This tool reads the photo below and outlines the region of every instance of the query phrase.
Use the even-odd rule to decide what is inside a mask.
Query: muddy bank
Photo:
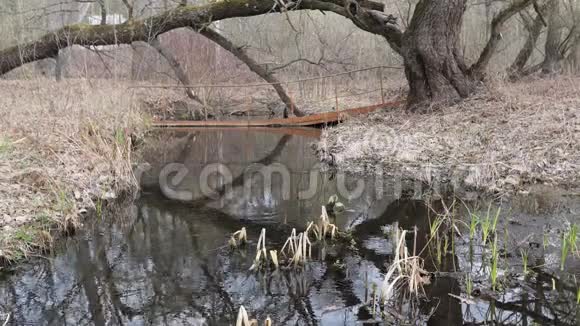
[[[321,159],[335,165],[342,170],[358,173],[374,173],[380,169],[403,179],[418,180],[425,185],[436,187],[449,184],[452,190],[471,190],[498,193],[526,192],[533,185],[539,184],[563,189],[574,194],[580,185],[580,99],[577,90],[580,78],[561,78],[550,80],[534,80],[513,84],[496,83],[483,90],[476,96],[459,104],[426,114],[409,114],[402,108],[377,113],[361,119],[354,119],[325,131],[317,147]]]
[[[133,140],[140,138],[146,125],[144,115],[135,104],[135,98],[126,92],[125,88],[110,81],[87,81],[71,80],[58,83],[46,80],[29,81],[2,81],[0,101],[0,221],[0,262],[4,263],[16,261],[32,253],[52,248],[53,238],[77,229],[82,225],[82,216],[93,210],[98,216],[106,201],[117,198],[120,194],[135,191],[137,186],[132,173],[133,165],[138,159],[134,150]]]

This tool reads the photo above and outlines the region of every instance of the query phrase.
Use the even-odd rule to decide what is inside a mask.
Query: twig
[[[318,80],[328,78],[339,76],[346,75],[356,72],[367,71],[382,68],[391,69],[395,69],[400,70],[405,68],[397,66],[376,66],[355,70],[349,71],[328,75],[317,77],[313,77],[302,79],[287,81],[280,81],[276,83],[267,83],[245,84],[222,85],[216,84],[212,84],[204,85],[206,84],[192,85],[132,85],[127,88],[243,88],[250,87],[269,86],[275,84],[293,84],[308,81]]]
[[[5,321],[2,326],[6,326],[8,323],[10,319],[11,315],[9,312]]]

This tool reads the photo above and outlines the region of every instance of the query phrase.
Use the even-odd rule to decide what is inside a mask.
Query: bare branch
[[[133,19],[134,5],[130,3],[130,0],[122,0],[123,3],[127,9],[127,14],[128,20],[132,20]]]
[[[537,0],[534,0],[533,3],[533,7],[542,23],[545,26],[543,27],[547,27],[548,25],[544,17],[542,12],[543,10],[544,9],[540,7]],[[545,9],[545,6],[544,7]]]
[[[300,58],[292,60],[286,63],[268,70],[268,73],[272,73],[278,70],[281,70],[286,68],[296,63],[301,62],[305,62],[312,65],[321,66],[324,58],[321,56],[318,61],[319,62],[315,62],[305,58]]]
[[[37,40],[7,48],[0,51],[0,75],[29,62],[54,57],[59,50],[73,44],[93,46],[103,45],[128,44],[138,41],[147,42],[164,33],[177,28],[188,27],[198,30],[202,29],[210,22],[229,18],[255,16],[270,13],[272,9],[272,2],[268,0],[242,0],[234,2],[226,1],[220,1],[201,6],[180,6],[140,20],[136,19],[130,22],[114,25],[101,25],[89,26],[85,24],[72,24],[55,31],[46,34]],[[302,0],[294,10],[314,10],[331,11],[351,19],[364,30],[385,37],[394,50],[399,52],[403,34],[387,15],[366,7],[378,7],[383,5],[368,1],[359,3],[360,10],[353,18],[347,13],[341,0]]]
[[[174,72],[176,76],[182,84],[186,86],[192,84],[187,74],[183,69],[179,63],[179,62],[171,52],[164,48],[157,37],[152,40],[149,43],[153,48],[157,50],[160,55],[164,57]],[[203,103],[199,97],[194,94],[192,88],[186,88],[186,95],[191,99],[203,105]]]
[[[524,45],[521,49],[516,58],[508,70],[511,78],[516,78],[522,75],[525,66],[534,50],[537,41],[539,37],[544,26],[543,23],[543,18],[539,15],[537,15],[533,22],[529,26],[526,24],[528,31],[528,36]]]
[[[517,0],[509,6],[498,13],[492,20],[491,35],[489,40],[476,63],[471,66],[469,70],[471,74],[477,78],[481,78],[482,77],[502,38],[501,31],[504,23],[514,15],[528,6],[533,0]]]
[[[296,116],[304,116],[305,114],[297,108],[282,86],[280,82],[272,73],[268,71],[249,56],[243,48],[238,47],[229,40],[209,27],[199,30],[200,34],[211,40],[223,48],[231,53],[247,65],[249,69],[258,75],[267,82],[271,84],[284,104],[285,104],[288,110],[293,112]]]

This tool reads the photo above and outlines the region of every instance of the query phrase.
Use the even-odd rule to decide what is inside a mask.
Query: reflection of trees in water
[[[367,274],[371,282],[380,282],[379,270],[387,260],[385,256],[369,256],[360,245],[361,255],[330,250],[323,261],[313,263],[302,273],[252,274],[247,271],[253,248],[248,246],[245,258],[238,253],[230,254],[227,248],[220,248],[226,241],[225,236],[240,227],[241,223],[213,210],[202,212],[197,216],[186,206],[172,205],[164,208],[164,202],[149,202],[141,212],[128,232],[115,226],[99,225],[90,235],[70,245],[65,255],[60,256],[51,261],[40,261],[30,270],[25,270],[6,281],[0,288],[0,305],[4,311],[10,311],[18,324],[43,320],[53,324],[155,324],[178,323],[194,324],[202,319],[211,324],[221,324],[233,320],[238,306],[243,303],[255,317],[274,316],[280,325],[284,321],[309,325],[317,324],[322,319],[332,316],[333,309],[339,310],[359,305],[367,300],[363,280]],[[519,300],[507,303],[495,302],[495,318],[509,323],[527,316],[543,323],[553,323],[557,315],[561,321],[573,311],[572,307],[552,306],[541,302],[539,297]],[[459,293],[459,285],[454,278],[440,278],[427,290],[427,294],[438,307],[428,324],[454,324],[462,320],[461,306],[448,293]],[[399,220],[402,226],[421,225],[421,221],[412,221],[424,213],[419,203],[396,202],[391,204],[383,215],[376,220],[368,220],[357,228],[358,236],[364,237],[380,231],[379,225]],[[249,225],[254,238],[259,230],[259,225]],[[357,309],[347,311],[345,318],[352,319]],[[285,232],[273,230],[270,237],[280,237]],[[336,259],[341,259],[344,268],[333,264]],[[536,291],[537,296],[543,291],[541,286]]]
[[[16,323],[46,321],[50,324],[195,324],[205,321],[209,324],[222,324],[233,321],[239,305],[243,304],[254,316],[263,319],[268,315],[275,317],[276,325],[283,323],[313,325],[323,321],[334,324],[356,319],[356,309],[369,299],[367,284],[380,282],[387,263],[393,258],[365,247],[362,240],[373,236],[384,237],[381,227],[397,222],[404,230],[418,226],[417,248],[424,248],[429,227],[428,210],[421,201],[399,200],[389,203],[375,201],[374,185],[366,187],[361,197],[346,204],[356,213],[339,217],[341,225],[358,224],[353,233],[357,241],[357,253],[341,247],[329,250],[321,262],[312,262],[304,272],[279,271],[268,275],[249,273],[248,268],[254,249],[249,245],[243,257],[241,252],[232,253],[223,247],[229,234],[245,225],[254,239],[264,225],[257,221],[243,223],[220,211],[206,206],[216,199],[203,197],[187,205],[148,199],[130,228],[122,229],[115,225],[100,224],[84,238],[70,244],[65,253],[49,261],[42,260],[0,283],[0,310],[11,312]],[[553,297],[542,300],[545,295],[542,282],[538,282],[535,299],[526,298],[508,303],[494,301],[495,317],[510,322],[527,317],[546,324],[569,319],[568,315],[576,308],[569,305],[549,305],[557,300]],[[440,278],[425,290],[431,301],[421,307],[427,311],[437,307],[427,324],[444,325],[461,323],[463,316],[460,303],[447,295],[460,293],[459,284],[456,278]],[[271,150],[254,162],[262,164],[274,162],[287,148],[291,136],[282,136]],[[290,225],[268,224],[268,245],[285,238],[289,233]],[[308,204],[317,209],[321,202],[336,192],[336,184],[328,181],[321,189],[321,194]],[[185,160],[191,149],[187,144],[195,137],[187,136],[181,142],[180,153],[173,153],[181,160]],[[306,181],[293,176],[292,189],[299,189]],[[241,173],[230,186],[243,188],[244,179]],[[346,178],[350,189],[358,178]],[[219,196],[225,194],[226,184],[217,190]],[[490,309],[490,304],[485,303],[476,308]],[[489,318],[480,312],[479,321]],[[408,245],[411,249],[414,243],[409,239]]]

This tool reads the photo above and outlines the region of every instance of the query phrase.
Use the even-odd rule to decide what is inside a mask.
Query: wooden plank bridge
[[[192,121],[176,120],[178,121],[169,120],[157,121],[153,123],[153,127],[293,127],[316,126],[332,124],[343,121],[351,117],[367,114],[380,109],[397,107],[402,104],[402,101],[395,101],[384,103],[368,106],[337,111],[326,112],[300,117],[264,119],[232,120],[212,120]]]
[[[195,121],[185,120],[162,120],[153,122],[153,127],[168,128],[181,128],[185,127],[196,128],[202,127],[207,128],[222,128],[226,127],[239,128],[296,127],[300,127],[319,126],[338,123],[352,117],[363,115],[381,109],[397,107],[404,103],[401,100],[386,102],[383,88],[382,69],[386,68],[391,69],[397,69],[399,67],[379,66],[349,71],[326,76],[308,78],[283,82],[279,82],[279,84],[294,84],[323,79],[332,79],[338,76],[349,75],[353,73],[378,69],[380,73],[379,81],[380,89],[373,90],[372,92],[380,90],[381,103],[353,108],[325,112],[299,117],[260,119],[216,120],[199,120]],[[264,87],[271,87],[273,84],[265,83],[258,84],[232,85],[156,85],[134,86],[142,88],[183,88],[188,89],[227,88]],[[335,109],[339,107],[339,95],[335,85],[334,90]],[[371,92],[366,92],[358,95],[367,94]],[[347,97],[352,95],[342,96]]]

